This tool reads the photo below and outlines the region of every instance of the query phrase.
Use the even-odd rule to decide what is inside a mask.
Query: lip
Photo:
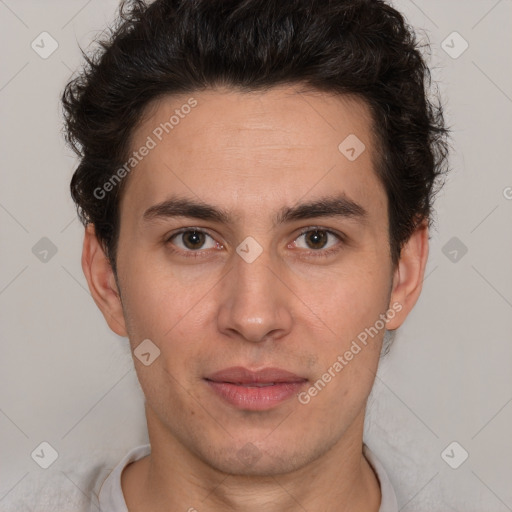
[[[204,379],[212,390],[226,402],[240,409],[257,411],[270,409],[296,395],[308,380],[284,369],[270,367],[255,371],[239,366],[224,369],[210,375]]]

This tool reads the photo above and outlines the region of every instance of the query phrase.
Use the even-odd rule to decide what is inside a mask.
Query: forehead
[[[257,204],[259,208],[275,210],[286,204],[294,204],[301,198],[305,200],[335,192],[341,192],[367,203],[368,209],[384,207],[386,200],[383,189],[374,171],[375,153],[370,111],[365,103],[357,98],[310,91],[300,91],[291,85],[262,92],[241,92],[229,89],[206,90],[186,95],[163,97],[149,105],[131,140],[131,151],[138,151],[145,146],[151,147],[130,174],[122,198],[122,203],[130,202],[130,211],[140,216],[142,210],[172,194],[199,199],[210,204],[221,204],[242,215]]]

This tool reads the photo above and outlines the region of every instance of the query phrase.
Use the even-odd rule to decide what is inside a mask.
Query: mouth
[[[225,402],[237,408],[247,410],[260,411],[273,408],[287,400],[298,393],[309,380],[294,373],[278,368],[265,368],[254,372],[243,367],[231,367],[212,374],[204,379],[211,389]]]

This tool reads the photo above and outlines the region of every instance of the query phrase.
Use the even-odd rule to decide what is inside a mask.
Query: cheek
[[[348,265],[341,271],[329,274],[327,279],[317,279],[317,283],[324,281],[326,287],[322,293],[318,292],[310,295],[311,310],[319,313],[323,326],[316,320],[325,336],[321,336],[315,344],[315,350],[320,356],[316,377],[311,389],[311,393],[304,397],[305,401],[311,398],[319,409],[328,413],[329,408],[333,407],[337,410],[350,410],[353,415],[359,410],[372,387],[377,369],[382,341],[385,331],[385,322],[379,317],[387,311],[389,296],[389,276],[376,262],[371,265],[362,265],[358,262]]]
[[[317,274],[314,281],[309,281],[308,286],[303,289],[302,294],[305,298],[305,302],[318,317],[330,332],[329,338],[336,340],[342,346],[347,340],[355,337],[366,328],[371,327],[387,309],[390,291],[390,276],[381,269],[368,265],[363,266],[358,263],[353,265],[347,265],[341,270],[335,271],[329,270],[321,275]],[[311,286],[315,281],[315,287]]]
[[[172,352],[174,361],[181,359],[194,348],[190,340],[199,338],[203,334],[209,319],[215,318],[214,308],[215,285],[219,278],[212,272],[199,274],[191,265],[186,272],[174,272],[170,265],[160,265],[156,262],[150,262],[146,257],[143,264],[134,257],[124,269],[124,278],[121,282],[124,313],[129,337],[133,350],[143,339],[150,338],[159,348],[165,359]]]

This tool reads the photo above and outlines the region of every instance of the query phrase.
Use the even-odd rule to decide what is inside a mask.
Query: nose
[[[233,255],[233,267],[224,281],[217,319],[219,329],[222,333],[231,337],[237,337],[253,343],[257,343],[272,339],[279,339],[290,332],[293,318],[290,309],[294,303],[293,294],[284,282],[284,277],[278,277],[278,263],[273,263],[268,250],[264,250],[256,260],[249,263],[237,254]]]

